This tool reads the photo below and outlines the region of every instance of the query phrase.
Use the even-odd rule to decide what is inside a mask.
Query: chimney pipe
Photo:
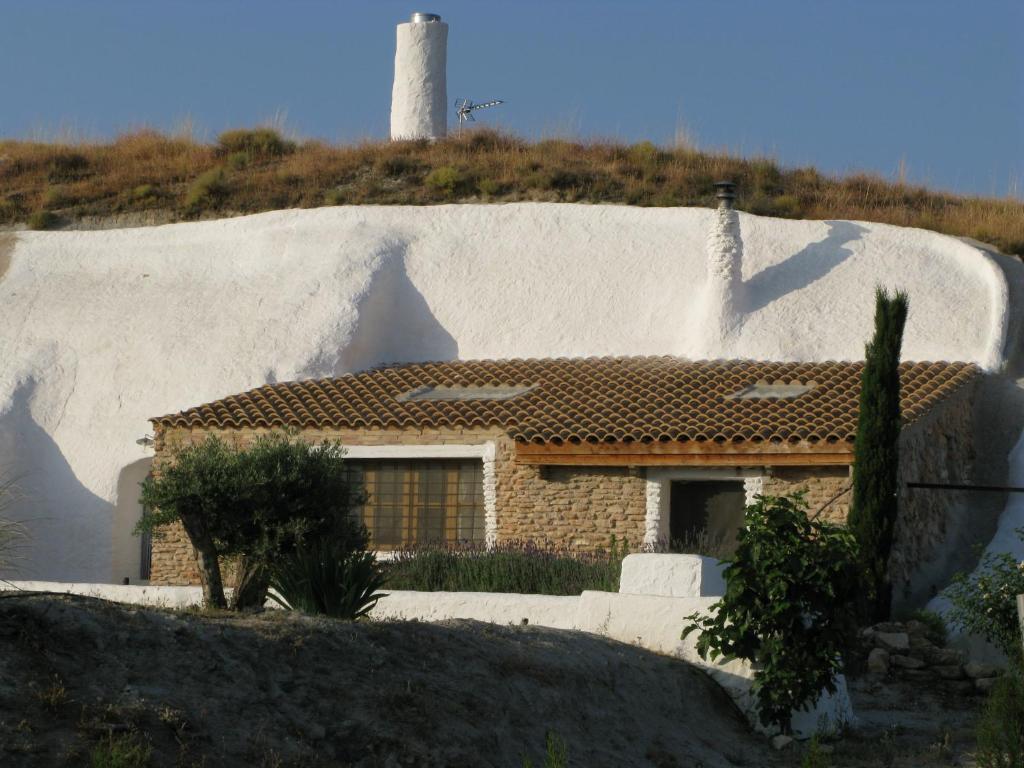
[[[735,191],[736,185],[733,181],[723,180],[714,182],[714,186],[716,190],[716,197],[719,202],[719,208],[732,209],[735,197]]]

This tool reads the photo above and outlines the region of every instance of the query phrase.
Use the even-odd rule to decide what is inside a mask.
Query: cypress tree
[[[908,297],[903,291],[890,296],[882,287],[876,290],[875,326],[874,336],[866,348],[859,403],[859,416],[854,450],[853,489],[849,526],[858,541],[864,576],[863,620],[880,621],[888,618],[891,605],[892,589],[888,567],[898,509],[898,444],[901,426],[899,364],[901,344],[908,310]]]

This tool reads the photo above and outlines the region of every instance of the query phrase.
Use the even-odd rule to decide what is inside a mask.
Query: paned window
[[[482,462],[478,459],[452,460],[345,460],[352,482],[361,486],[367,499],[356,511],[370,532],[372,547],[385,550],[415,544],[484,543],[485,529],[482,478]]]

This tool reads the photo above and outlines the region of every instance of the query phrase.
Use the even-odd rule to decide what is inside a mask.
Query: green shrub
[[[256,129],[242,129],[226,131],[218,136],[218,147],[221,153],[228,155],[235,153],[243,153],[252,158],[270,158],[279,157],[294,152],[296,148],[295,142],[284,139],[277,131],[269,128],[260,128]]]
[[[107,738],[93,749],[90,756],[90,768],[143,768],[150,765],[152,750],[151,746],[134,733],[126,733],[118,735],[110,734]]]
[[[957,574],[947,593],[953,605],[949,615],[952,623],[970,633],[980,635],[1003,651],[1011,660],[1022,656],[1022,640],[1016,605],[1016,595],[1024,593],[1024,564],[1008,553],[986,555],[975,575]],[[1019,529],[1017,534],[1024,538],[1024,529]]]
[[[385,582],[374,554],[361,548],[353,549],[344,542],[327,537],[301,544],[270,567],[271,599],[286,609],[350,620],[356,620],[369,613],[384,594],[379,591]]]
[[[568,751],[564,740],[553,731],[549,730],[546,734],[545,739],[545,753],[542,768],[567,768],[569,764],[568,761]],[[523,757],[523,768],[533,768],[533,761],[528,757]]]
[[[46,230],[51,228],[56,225],[59,220],[57,215],[47,210],[35,211],[30,215],[27,223],[29,228],[33,230]]]
[[[427,187],[444,194],[449,197],[454,196],[464,183],[464,179],[462,173],[456,168],[452,166],[444,166],[433,169],[427,176],[424,181]]]
[[[1024,768],[1024,674],[1018,664],[996,682],[988,698],[977,728],[977,748],[974,757],[978,768]]]
[[[908,311],[908,296],[899,290],[891,297],[883,288],[876,290],[875,327],[873,338],[867,346],[861,384],[857,430],[855,439],[851,507],[847,522],[857,541],[862,561],[862,577],[861,619],[867,623],[887,619],[891,609],[892,587],[888,567],[898,512],[898,495],[899,439],[901,427],[899,362],[904,328]]]
[[[502,185],[496,180],[488,178],[481,178],[483,179],[478,179],[476,185],[479,192],[484,195],[491,196],[498,194],[502,190]]]
[[[712,615],[697,613],[688,616],[682,637],[698,630],[697,650],[702,658],[736,657],[749,660],[758,666],[752,689],[757,698],[757,708],[761,723],[789,732],[791,712],[815,702],[823,690],[835,692],[835,678],[842,668],[841,655],[854,635],[855,615],[853,602],[859,588],[856,542],[851,534],[843,528],[806,518],[807,505],[800,493],[787,497],[758,496],[755,504],[746,507],[745,526],[739,533],[736,552],[724,570],[726,593],[712,608]]]
[[[813,735],[807,744],[801,759],[800,768],[830,768],[832,764],[831,759],[827,753],[823,750],[819,742],[817,735]]]
[[[579,553],[531,543],[502,543],[490,549],[478,546],[427,547],[411,548],[396,553],[396,558],[385,564],[386,583],[389,588],[423,591],[461,591],[561,595],[578,595],[585,590],[618,591],[621,563],[628,551],[628,544],[619,545],[614,539],[607,553]]]
[[[353,550],[366,547],[366,531],[348,512],[361,493],[351,487],[342,462],[343,450],[336,442],[313,446],[290,433],[275,432],[258,438],[249,449],[238,449],[212,436],[200,443],[172,450],[172,461],[156,476],[149,476],[142,484],[141,504],[146,512],[135,531],[158,531],[160,527],[180,520],[198,555],[197,559],[206,607],[226,608],[219,558],[237,557],[237,581],[234,608],[263,606],[273,565],[298,547],[327,535]]]
[[[53,186],[46,189],[42,198],[42,204],[45,209],[50,210],[65,207],[74,202],[74,197],[68,194],[64,188],[59,186]]]
[[[153,184],[143,184],[137,186],[132,189],[131,194],[132,199],[139,201],[154,199],[159,196],[159,191]]]
[[[216,167],[198,175],[187,191],[184,203],[185,209],[191,213],[197,213],[203,210],[216,207],[224,198],[228,191],[226,176],[222,167]]]
[[[250,165],[251,158],[248,152],[242,151],[230,153],[226,158],[225,163],[226,167],[231,170],[242,170]]]

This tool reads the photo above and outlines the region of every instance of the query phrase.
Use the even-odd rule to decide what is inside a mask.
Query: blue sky
[[[1024,2],[1020,0],[705,0],[701,2],[570,0],[500,2],[437,0],[424,4],[386,0],[0,0],[0,136],[21,138],[71,135],[99,139],[143,125],[172,130],[189,119],[201,137],[286,115],[288,128],[299,136],[344,141],[387,136],[395,26],[414,10],[439,12],[450,24],[448,83],[450,97],[505,98],[507,104],[482,114],[482,119],[528,137],[561,135],[670,143],[681,127],[703,148],[769,154],[787,166],[814,165],[826,171],[870,170],[892,177],[903,160],[909,180],[965,193],[1024,196]]]

